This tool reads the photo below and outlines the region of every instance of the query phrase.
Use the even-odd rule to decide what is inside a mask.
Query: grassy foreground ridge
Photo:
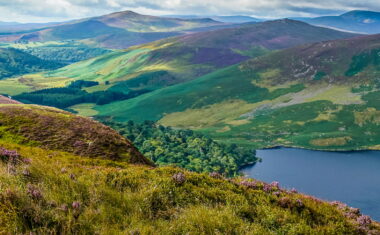
[[[43,234],[73,233],[78,234],[186,234],[370,234],[380,233],[380,225],[366,216],[361,215],[359,210],[348,207],[338,202],[330,203],[292,191],[283,190],[276,182],[270,184],[242,178],[226,179],[217,173],[207,174],[192,173],[178,168],[165,167],[156,168],[134,148],[132,144],[111,129],[89,119],[79,117],[55,109],[38,106],[6,104],[0,106],[0,233],[24,234],[31,232]],[[77,132],[77,128],[81,128],[82,132]]]

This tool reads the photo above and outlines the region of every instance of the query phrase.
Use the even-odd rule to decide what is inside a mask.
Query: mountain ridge
[[[99,89],[107,89],[112,86],[123,92],[122,88],[128,85],[130,89],[139,90],[143,89],[152,90],[191,80],[221,68],[228,66],[268,53],[272,50],[282,49],[306,43],[348,37],[352,37],[356,35],[313,26],[302,22],[285,19],[255,24],[245,24],[235,28],[223,29],[186,35],[162,40],[130,48],[124,51],[118,51],[101,56],[54,71],[42,75],[43,81],[40,74],[36,77],[30,75],[34,82],[33,87],[43,87],[36,84],[41,82],[46,86],[46,80],[53,83],[56,79],[62,84],[65,78],[67,84],[74,80],[94,80],[100,83]],[[18,83],[17,79],[6,81]],[[109,81],[108,86],[104,87],[105,81]]]
[[[168,37],[182,34],[189,30],[194,30],[198,28],[217,26],[222,26],[225,24],[209,19],[200,19],[190,20],[167,18],[146,15],[142,15],[131,11],[122,11],[100,16],[72,21],[41,29],[35,29],[30,32],[17,34],[17,32],[11,33],[7,35],[0,36],[0,41],[9,42],[37,42],[72,40],[83,40],[87,44],[114,49],[126,48],[130,46],[149,42]],[[124,40],[118,40],[121,36]]]
[[[355,10],[353,11],[347,12],[341,15],[337,16],[325,16],[314,18],[304,18],[302,21],[315,25],[348,31],[353,32],[361,33],[372,34],[380,33],[380,12],[368,11]]]

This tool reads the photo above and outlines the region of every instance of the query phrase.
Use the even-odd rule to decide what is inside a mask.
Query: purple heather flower
[[[20,156],[18,152],[14,150],[9,150],[4,148],[0,148],[0,156],[11,158],[12,157],[16,158]]]
[[[184,183],[186,180],[186,176],[181,172],[179,173],[177,173],[172,176],[174,177],[172,177],[175,183],[180,185]]]
[[[360,226],[364,226],[368,225],[372,223],[372,221],[370,217],[365,215],[363,215],[357,218],[357,222],[358,222]]]
[[[278,188],[279,189],[280,188],[279,183],[280,182],[274,181],[269,185],[273,188]]]
[[[257,186],[257,182],[254,181],[244,180],[240,182],[240,185],[242,185],[248,188],[256,189],[258,185]]]
[[[296,202],[297,207],[303,207],[304,206],[303,202],[299,199],[297,199]]]
[[[290,199],[287,197],[283,197],[281,198],[280,198],[278,202],[279,206],[281,206],[283,208],[289,208],[291,204],[291,199]]]
[[[280,196],[280,192],[278,191],[274,192],[273,191],[273,195],[278,196],[276,197]]]
[[[351,212],[346,212],[345,211],[344,216],[351,219],[356,219],[358,216],[355,214]]]
[[[338,209],[343,210],[345,210],[347,207],[347,205],[341,202],[337,201],[334,201],[330,203],[332,205],[338,207]]]
[[[298,193],[298,191],[294,188],[293,188],[289,191],[292,193]]]
[[[268,193],[272,191],[272,186],[268,184],[264,184],[263,189],[263,191]]]
[[[349,212],[358,216],[361,215],[360,210],[361,209],[350,207],[349,210]]]
[[[34,185],[30,184],[28,184],[27,187],[27,192],[31,198],[36,199],[40,199],[42,198],[42,194],[40,190]]]
[[[20,156],[18,152],[14,150],[10,150],[0,147],[0,158],[4,161],[9,163],[10,164],[16,165],[18,160]]]
[[[76,210],[79,210],[81,207],[81,203],[77,201],[74,201],[72,204],[72,208]]]

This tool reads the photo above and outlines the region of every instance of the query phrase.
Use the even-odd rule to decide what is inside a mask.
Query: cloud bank
[[[248,15],[265,18],[300,17],[327,15],[335,15],[347,11],[356,9],[361,10],[365,10],[380,11],[380,0],[269,0],[173,0],[0,0],[0,21],[42,22],[66,20],[93,16],[105,14],[116,11],[127,10],[132,10],[143,14],[162,15],[171,14],[204,15]]]

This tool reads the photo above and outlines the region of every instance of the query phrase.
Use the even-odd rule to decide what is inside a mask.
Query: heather
[[[85,158],[63,152],[12,144],[0,139],[0,145],[9,151],[16,151],[20,159],[27,159],[18,163],[13,174],[7,172],[7,162],[0,162],[0,232],[4,233],[71,234],[117,234],[122,233],[130,234],[247,234],[365,234],[378,232],[380,227],[368,217],[361,215],[357,209],[352,209],[341,203],[327,203],[314,198],[285,190],[276,182],[269,184],[245,178],[226,179],[215,173],[209,175],[188,172],[179,168],[139,166],[108,160]]]
[[[67,112],[52,108],[33,105],[0,105],[0,133],[2,139],[6,139],[14,143],[18,143],[30,146],[36,146],[48,149],[61,150],[82,156],[115,160],[146,164],[151,164],[151,162],[140,154],[131,142],[121,136],[114,130],[104,125],[90,119],[73,115]]]
[[[235,176],[239,174],[238,172],[241,167],[253,163],[257,161],[254,150],[249,148],[243,148],[233,144],[225,144],[217,142],[206,136],[190,130],[178,130],[163,126],[151,121],[146,121],[140,124],[132,121],[121,123],[110,121],[103,119],[105,124],[119,131],[123,136],[132,141],[139,150],[143,154],[154,162],[159,166],[176,166],[197,172],[216,172],[228,176]]]

